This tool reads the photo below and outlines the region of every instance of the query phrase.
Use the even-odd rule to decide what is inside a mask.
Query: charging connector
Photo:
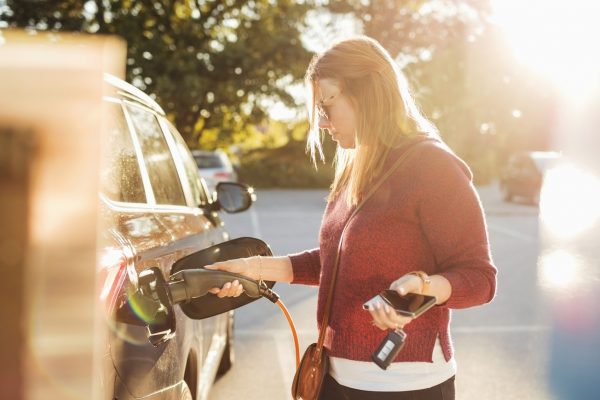
[[[273,303],[276,304],[279,300],[280,299],[279,295],[269,288],[263,280],[260,280],[258,283],[259,292],[261,296],[267,299]]]

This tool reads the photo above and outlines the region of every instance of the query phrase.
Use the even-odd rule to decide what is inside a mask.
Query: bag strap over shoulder
[[[316,356],[320,359],[322,355],[322,351],[324,344],[325,334],[328,324],[334,292],[336,284],[338,268],[341,256],[341,251],[345,232],[350,222],[366,202],[379,188],[389,177],[393,173],[407,160],[413,156],[420,144],[435,139],[427,138],[410,144],[409,146],[395,162],[388,171],[385,172],[378,181],[377,180],[367,193],[361,200],[347,220],[340,236],[335,263],[334,264],[332,276],[333,276],[329,289],[317,345]]]

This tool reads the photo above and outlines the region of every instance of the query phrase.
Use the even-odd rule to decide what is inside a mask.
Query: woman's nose
[[[321,129],[331,129],[332,127],[332,125],[330,121],[326,116],[320,114],[318,122],[318,127]]]

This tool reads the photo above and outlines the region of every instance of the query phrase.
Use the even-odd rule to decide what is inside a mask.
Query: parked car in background
[[[536,151],[517,153],[509,158],[508,162],[501,175],[500,182],[500,187],[504,201],[511,201],[517,197],[522,197],[534,204],[539,204],[540,195],[544,174],[555,165],[560,156],[559,152]]]
[[[109,106],[108,133],[103,148],[100,197],[102,218],[99,270],[102,302],[105,308],[107,334],[103,354],[103,398],[120,400],[145,398],[198,400],[206,398],[217,373],[224,373],[231,365],[233,358],[233,313],[229,312],[199,321],[190,319],[177,307],[163,330],[151,332],[147,328],[149,318],[131,294],[142,271],[152,267],[157,267],[168,281],[173,263],[189,254],[228,240],[229,236],[218,214],[224,206],[219,199],[236,200],[228,212],[238,212],[247,209],[253,201],[250,188],[236,183],[221,185],[216,196],[209,196],[199,176],[193,156],[175,127],[167,120],[161,107],[148,96],[128,83],[107,75],[104,79],[112,89],[105,99]]]
[[[192,153],[198,167],[199,172],[202,178],[206,181],[209,191],[213,192],[219,182],[238,182],[237,174],[227,154],[221,150],[209,151],[193,150]]]

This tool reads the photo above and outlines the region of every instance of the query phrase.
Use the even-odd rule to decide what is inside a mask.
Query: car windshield
[[[214,154],[199,155],[195,154],[194,158],[199,168],[219,168],[223,167],[223,163],[221,159],[218,155]]]

